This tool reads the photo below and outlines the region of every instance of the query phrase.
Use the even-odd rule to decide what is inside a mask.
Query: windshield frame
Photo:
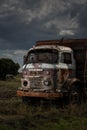
[[[27,55],[27,63],[47,63],[47,64],[57,64],[59,62],[59,51],[57,49],[54,49],[54,48],[40,48],[40,49],[33,49],[29,51]],[[31,62],[29,58],[30,52],[33,55],[33,54],[36,54],[36,56],[38,58],[34,59],[34,61]],[[43,57],[42,56],[40,56],[41,54],[43,54]],[[43,58],[43,59],[40,59],[40,58]],[[46,55],[48,53],[48,55]],[[54,57],[55,55],[56,57]],[[35,61],[35,60],[37,60]],[[42,60],[40,61],[40,60]],[[40,54],[40,55],[39,55]],[[46,57],[45,56],[46,56]]]

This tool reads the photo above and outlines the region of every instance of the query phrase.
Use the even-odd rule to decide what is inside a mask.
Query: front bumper
[[[52,93],[44,92],[32,92],[28,91],[18,90],[17,93],[17,95],[23,97],[23,96],[32,97],[42,98],[46,98],[50,99],[53,98],[51,99],[55,98],[54,99],[56,98],[63,97],[63,93],[53,92],[54,93],[50,92]]]

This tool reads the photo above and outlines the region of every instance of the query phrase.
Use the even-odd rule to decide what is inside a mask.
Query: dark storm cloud
[[[0,48],[3,49],[27,49],[33,45],[34,45],[35,41],[38,40],[51,39],[55,39],[63,37],[87,37],[87,10],[86,12],[87,6],[87,0],[76,0],[70,1],[72,0],[67,0],[67,2],[64,0],[54,0],[56,1],[50,0],[37,0],[39,1],[33,0],[0,0]]]

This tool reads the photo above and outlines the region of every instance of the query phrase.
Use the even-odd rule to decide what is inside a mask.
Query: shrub
[[[7,74],[17,75],[18,74],[18,70],[20,66],[19,65],[18,63],[14,63],[11,59],[3,58],[1,59],[0,60],[0,79],[3,79],[1,80],[5,79]]]

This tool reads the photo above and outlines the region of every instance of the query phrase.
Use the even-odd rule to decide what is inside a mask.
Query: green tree
[[[0,61],[0,79],[5,79],[7,74],[17,75],[18,74],[18,70],[20,67],[18,63],[14,63],[11,59],[3,58],[1,58]]]

